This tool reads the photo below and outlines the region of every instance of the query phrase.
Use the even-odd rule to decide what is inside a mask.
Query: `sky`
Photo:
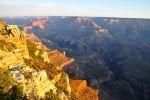
[[[91,16],[100,17],[116,17],[135,18],[146,18],[150,19],[150,0],[0,0],[0,16],[88,16],[93,17]]]

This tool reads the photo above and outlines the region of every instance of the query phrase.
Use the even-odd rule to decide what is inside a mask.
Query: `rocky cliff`
[[[68,72],[72,71],[70,75],[73,75],[77,69],[75,65],[75,60],[72,58],[68,58],[65,54],[65,52],[61,52],[57,50],[53,50],[49,49],[40,42],[38,41],[38,37],[34,36],[33,34],[31,35],[25,33],[19,30],[19,28],[15,25],[9,25],[4,22],[0,19],[0,76],[0,98],[5,99],[3,100],[16,99],[24,99],[35,100],[39,99],[64,100],[84,100],[88,98],[88,100],[98,100],[98,91],[95,90],[87,86],[87,85],[86,81],[78,80],[71,80],[66,72]],[[79,87],[81,89],[76,89]]]

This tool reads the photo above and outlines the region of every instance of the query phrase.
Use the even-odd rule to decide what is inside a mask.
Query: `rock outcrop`
[[[98,91],[97,90],[93,90],[93,89],[87,86],[87,82],[84,80],[85,81],[79,80],[75,80],[71,81],[71,86],[74,91],[76,96],[78,100],[98,100]]]
[[[69,74],[66,74],[64,70],[70,71],[71,69],[76,70],[76,68],[71,67],[73,63],[74,65],[75,63],[75,59],[66,57],[65,53],[61,53],[61,52],[57,50],[53,50],[49,49],[46,47],[40,42],[39,42],[37,37],[32,34],[33,35],[30,35],[20,31],[18,27],[15,25],[9,25],[4,22],[0,19],[0,68],[1,74],[0,78],[2,82],[0,82],[0,96],[1,96],[6,99],[13,95],[14,94],[9,95],[10,91],[16,91],[11,88],[15,86],[17,86],[20,90],[19,94],[17,91],[18,96],[19,99],[25,98],[28,99],[42,99],[40,98],[55,100],[67,100],[74,99],[73,97],[77,98],[77,100],[81,100],[80,98],[83,93],[88,95],[85,97],[89,99],[87,100],[97,100],[98,98],[98,92],[88,87],[86,81],[77,81],[77,83],[81,83],[83,82],[84,87],[82,92],[82,87],[80,90],[82,94],[80,96],[78,90],[75,88],[79,87],[79,89],[81,84],[76,85],[78,86],[72,85],[76,83],[76,81],[72,81],[71,86],[70,84],[70,79],[68,75]],[[3,73],[6,73],[6,71],[8,75],[2,77]],[[8,86],[8,88],[4,90],[3,89],[3,88]],[[68,66],[68,70],[67,70],[67,66]],[[6,81],[7,83],[4,82]],[[75,90],[74,92],[72,91]]]

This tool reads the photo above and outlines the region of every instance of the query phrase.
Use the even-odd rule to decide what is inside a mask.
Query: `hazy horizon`
[[[0,0],[0,10],[1,14],[0,15],[1,17],[5,16],[75,16],[94,17],[108,17],[127,18],[150,18],[150,11],[149,13],[150,7],[150,0],[127,0],[123,1],[119,0],[94,0],[90,1],[84,0],[78,0],[74,1],[66,0],[28,0],[24,1],[18,0]]]

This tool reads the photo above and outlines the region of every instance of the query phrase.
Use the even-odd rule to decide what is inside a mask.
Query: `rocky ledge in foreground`
[[[74,80],[70,78],[66,72],[69,71],[72,76],[76,74],[77,69],[75,65],[75,60],[71,58],[69,58],[63,53],[57,50],[53,50],[49,49],[40,42],[39,42],[37,37],[20,31],[16,25],[9,25],[4,22],[0,19],[0,98],[4,100],[26,100],[24,99],[35,100],[39,99],[52,100],[98,100],[98,91],[87,86],[87,85],[86,81],[78,80]]]

